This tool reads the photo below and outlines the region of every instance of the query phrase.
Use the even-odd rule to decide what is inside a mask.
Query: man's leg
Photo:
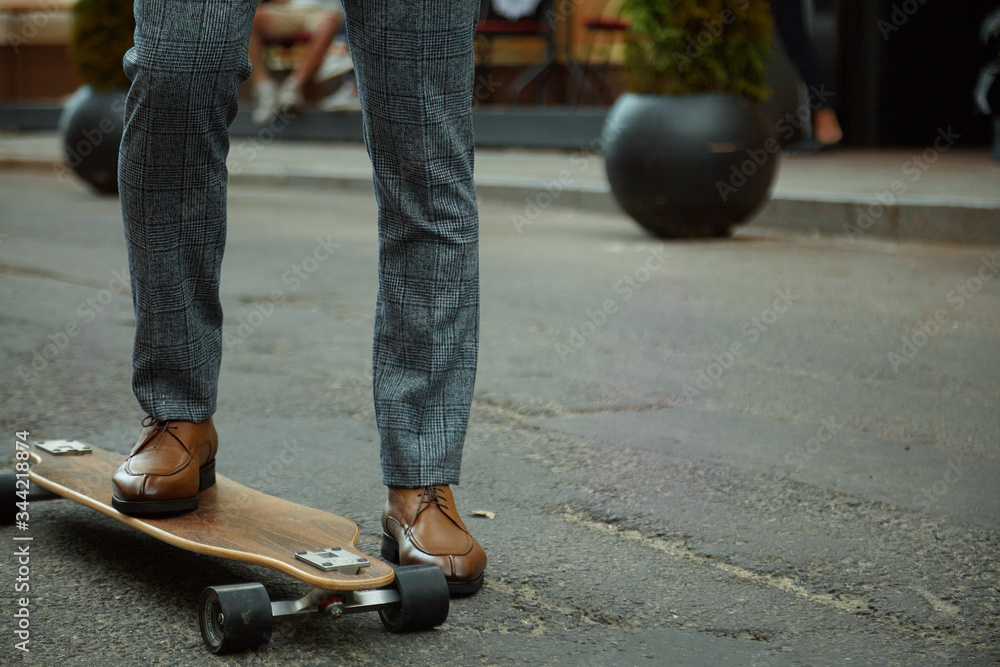
[[[374,169],[379,231],[379,288],[375,313],[374,384],[377,419],[381,437],[384,482],[389,485],[457,484],[476,368],[478,340],[478,216],[473,175],[473,142],[471,115],[473,75],[472,46],[476,3],[472,0],[444,3],[433,0],[349,0],[347,5],[351,48],[355,60],[364,115],[365,136]]]
[[[125,69],[132,82],[125,111],[125,128],[119,159],[119,182],[136,322],[133,362],[133,391],[149,419],[132,455],[114,476],[114,491],[121,510],[131,513],[153,513],[196,508],[198,491],[214,481],[215,431],[210,419],[215,410],[222,341],[219,278],[225,240],[228,128],[237,110],[237,85],[251,73],[246,50],[257,0],[135,0],[135,46],[125,55]]]
[[[454,591],[471,592],[479,587],[487,558],[457,515],[448,485],[457,484],[476,371],[479,315],[478,252],[478,216],[473,175],[473,138],[471,120],[474,74],[473,40],[479,0],[347,0],[348,37],[359,81],[367,146],[373,162],[379,226],[379,289],[375,312],[374,389],[384,483],[390,487],[389,504],[383,519],[386,536],[382,552],[403,562],[436,562],[445,570]]]

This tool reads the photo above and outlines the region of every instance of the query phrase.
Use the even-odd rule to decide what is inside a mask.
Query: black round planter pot
[[[656,236],[668,238],[691,238],[729,235],[731,227],[746,220],[765,200],[776,169],[780,145],[763,119],[759,105],[737,97],[720,93],[679,96],[636,95],[628,93],[621,96],[610,111],[604,129],[606,170],[613,194],[620,206],[641,225]]]
[[[63,142],[66,163],[70,168],[99,192],[106,194],[115,194],[119,191],[117,170],[119,147],[123,132],[126,91],[118,90],[103,94],[97,93],[89,86],[83,86],[74,93],[64,106],[59,122],[59,132]]]

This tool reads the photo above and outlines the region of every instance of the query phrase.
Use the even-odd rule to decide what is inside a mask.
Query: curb
[[[948,201],[913,198],[900,204],[885,206],[875,198],[852,200],[815,196],[792,196],[776,192],[745,226],[775,228],[802,233],[829,236],[844,236],[852,240],[864,237],[894,240],[970,244],[1000,244],[1000,209],[995,201]],[[231,183],[242,185],[261,186],[280,184],[291,187],[318,187],[357,192],[373,192],[372,180],[368,177],[344,176],[303,172],[255,172],[231,175]],[[553,206],[624,216],[607,186],[578,185],[560,192],[550,200]],[[514,205],[525,206],[547,191],[529,182],[510,179],[484,178],[476,182],[477,194],[482,199]]]
[[[749,224],[830,236],[843,236],[851,240],[863,237],[873,237],[899,241],[913,241],[968,244],[1000,244],[1000,211],[994,202],[950,202],[913,200],[886,206],[874,198],[860,201],[809,199],[786,197],[779,193],[773,197]]]
[[[995,201],[928,199],[913,198],[886,207],[874,197],[854,200],[831,198],[827,195],[787,195],[778,191],[745,226],[774,228],[802,233],[829,236],[864,237],[894,240],[968,244],[1000,244],[1000,208]],[[355,192],[373,192],[371,177],[306,171],[273,171],[261,170],[231,174],[230,182],[237,185],[321,188]],[[552,196],[550,205],[624,216],[606,185],[577,185]],[[494,177],[477,180],[477,193],[481,199],[526,206],[545,190],[532,182]],[[53,160],[11,156],[0,158],[0,169],[52,170]]]

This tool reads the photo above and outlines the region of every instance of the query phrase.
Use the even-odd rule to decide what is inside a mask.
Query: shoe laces
[[[174,432],[179,428],[175,425],[172,425],[171,420],[159,420],[151,416],[146,416],[141,423],[144,428],[153,428],[153,430],[145,440],[144,445],[159,439],[166,434],[170,435],[187,451],[186,446]]]
[[[419,517],[424,511],[436,506],[454,526],[464,532],[468,532],[451,514],[443,492],[439,486],[425,486],[420,490],[418,509],[415,516]]]
[[[443,510],[448,510],[449,508],[444,502],[443,494],[438,486],[425,486],[421,491],[419,495],[421,505],[433,505]]]

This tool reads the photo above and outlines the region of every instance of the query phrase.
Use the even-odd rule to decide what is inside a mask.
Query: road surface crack
[[[692,551],[682,540],[650,537],[635,529],[621,529],[615,526],[595,520],[582,512],[566,507],[559,516],[568,523],[635,542],[673,557],[690,560],[702,566],[715,568],[739,579],[774,588],[783,592],[838,611],[864,617],[891,625],[900,631],[908,633],[918,630],[925,637],[952,644],[975,649],[989,648],[974,640],[967,640],[946,629],[931,624],[898,617],[892,613],[874,618],[868,600],[850,596],[843,593],[823,593],[810,590],[786,576],[757,572],[722,560],[717,557]],[[936,611],[951,616],[958,612],[953,606],[925,591],[917,590],[931,605]]]

